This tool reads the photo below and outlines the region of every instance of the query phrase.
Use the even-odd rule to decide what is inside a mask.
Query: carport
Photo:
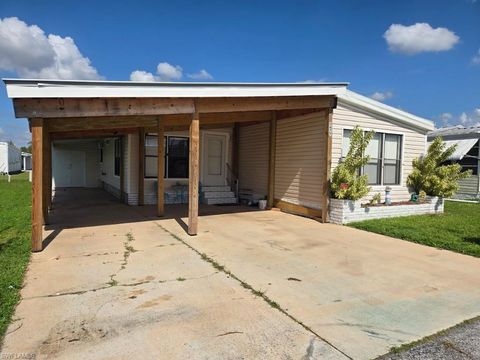
[[[274,195],[277,121],[315,113],[324,123],[325,143],[315,145],[322,149],[322,157],[317,160],[327,165],[317,191],[323,195],[321,211],[315,211],[316,216],[327,222],[328,198],[327,194],[331,160],[331,130],[332,112],[336,105],[336,95],[344,91],[346,83],[324,84],[258,84],[236,83],[152,83],[5,79],[8,95],[12,99],[16,118],[28,118],[32,134],[33,159],[32,204],[32,251],[41,251],[43,238],[42,226],[49,223],[49,212],[52,202],[52,141],[71,139],[100,138],[119,138],[138,133],[138,143],[128,156],[138,156],[137,167],[138,205],[144,205],[144,134],[154,132],[158,135],[157,156],[158,165],[157,186],[157,216],[165,215],[164,182],[165,156],[164,133],[168,131],[188,131],[189,136],[188,167],[188,235],[196,235],[198,231],[198,217],[200,166],[200,129],[215,129],[228,126],[233,127],[232,146],[232,173],[238,175],[238,128],[246,124],[269,123],[268,168],[268,207],[278,206],[298,212],[309,213],[312,209],[279,201]],[[120,175],[120,197],[124,196],[126,180],[122,169]],[[121,167],[125,166],[125,162],[121,161]]]

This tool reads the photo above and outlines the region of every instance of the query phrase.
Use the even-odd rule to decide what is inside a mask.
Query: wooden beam
[[[332,108],[336,96],[274,96],[272,97],[243,97],[221,98],[200,98],[196,99],[188,98],[64,98],[41,98],[37,99],[19,98],[13,99],[14,108],[16,117],[70,118],[75,117],[134,116],[180,114],[190,114],[195,111],[207,113],[284,110],[318,108]]]
[[[276,199],[274,200],[274,206],[284,212],[307,217],[315,219],[320,219],[322,215],[322,210],[314,209],[299,205]]]
[[[331,176],[332,156],[332,125],[333,109],[330,109],[325,118],[326,123],[325,130],[325,167],[326,165],[324,176],[323,183],[322,216],[322,222],[326,223],[329,222],[329,214],[330,192],[330,180]]]
[[[119,138],[120,142],[120,200],[122,203],[126,201],[124,197],[125,193],[125,180],[124,161],[125,163],[124,154],[124,136],[120,136]]]
[[[32,118],[30,122],[32,131],[32,252],[41,251],[43,248],[43,233],[42,229],[43,217],[43,168],[44,164],[43,157],[43,143],[44,139],[43,118]]]
[[[50,183],[50,179],[52,175],[51,170],[51,145],[46,122],[43,122],[43,129],[42,133],[43,137],[42,156],[43,165],[42,178],[42,193],[43,197],[42,206],[42,210],[43,224],[45,225],[49,224],[49,219],[50,195],[51,192],[48,187]]]
[[[145,156],[144,158],[145,152],[145,132],[144,128],[139,128],[138,131],[138,205],[143,207],[144,203],[144,162]]]
[[[190,130],[189,167],[189,193],[188,234],[193,236],[197,234],[198,230],[198,216],[199,194],[199,125],[200,121],[198,112],[194,113],[191,121]]]
[[[269,135],[269,153],[268,176],[268,187],[267,204],[267,208],[272,208],[274,201],[275,176],[275,163],[276,141],[276,134],[277,122],[276,113],[272,111],[271,117]]]
[[[188,98],[177,98],[173,99],[169,98],[40,98],[36,99],[22,98],[15,98],[13,102],[16,118],[36,116],[45,118],[60,117],[110,116],[143,115],[150,115],[186,113],[191,113],[194,111],[193,100]]]
[[[201,98],[196,100],[196,110],[202,113],[232,112],[244,111],[281,110],[298,109],[321,108],[330,108],[336,96],[278,96],[276,97],[223,98]]]
[[[157,165],[158,169],[157,182],[157,215],[160,217],[164,216],[164,195],[165,187],[164,189],[165,166],[165,151],[164,126],[161,119],[159,118],[157,128],[157,134],[158,138],[157,143]]]
[[[60,132],[50,132],[50,139],[53,140],[73,139],[88,138],[105,138],[116,137],[121,135],[130,134],[136,133],[137,129],[135,128],[118,128],[114,129],[87,130],[62,131]]]
[[[139,126],[156,129],[157,125],[157,116],[124,116],[110,117],[107,116],[103,117],[84,117],[62,118],[53,118],[46,120],[49,124],[49,131],[55,133],[55,138],[61,138],[61,133],[66,132],[70,138],[75,138],[75,133],[79,131],[84,133],[77,137],[85,137],[102,136],[102,131],[107,136],[115,136],[121,133],[128,133],[135,132]],[[244,112],[235,112],[202,114],[202,120],[201,127],[205,128],[236,123],[270,121],[271,115],[271,111],[248,111]],[[167,132],[169,127],[181,127],[186,129],[190,128],[191,114],[176,114],[174,115],[162,115],[162,121]],[[313,108],[311,109],[304,109],[282,110],[277,112],[277,119],[279,119],[323,111],[319,108]]]

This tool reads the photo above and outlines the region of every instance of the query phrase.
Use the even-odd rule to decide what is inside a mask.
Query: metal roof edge
[[[339,94],[338,99],[340,104],[343,102],[352,106],[363,109],[368,112],[372,112],[393,120],[399,121],[403,123],[426,131],[430,131],[434,129],[434,125],[433,121],[419,117],[410,113],[382,103],[347,89],[344,94]]]

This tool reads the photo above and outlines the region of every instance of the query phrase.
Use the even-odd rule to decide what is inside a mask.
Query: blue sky
[[[437,125],[463,123],[470,126],[480,122],[480,0],[390,1],[173,1],[43,1],[1,0],[0,8],[0,77],[24,77],[103,78],[109,80],[129,80],[133,71],[133,78],[190,81],[194,79],[220,81],[261,82],[350,81],[350,89],[426,118],[436,120]],[[12,106],[2,85],[0,91],[0,140],[11,139],[20,146],[28,140],[27,120],[14,120]]]

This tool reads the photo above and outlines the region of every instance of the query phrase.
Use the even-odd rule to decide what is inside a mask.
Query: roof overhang
[[[419,117],[407,112],[382,103],[349,90],[346,90],[344,93],[338,94],[338,105],[346,105],[365,112],[374,116],[382,118],[388,121],[397,122],[427,132],[434,129],[434,124],[432,121]]]
[[[284,96],[311,96],[336,95],[345,93],[348,83],[342,82],[336,83],[212,83],[176,82],[143,82],[121,81],[89,81],[67,80],[43,80],[21,79],[3,79],[7,89],[8,98],[204,98],[227,97],[261,97]]]
[[[475,145],[479,140],[477,139],[459,139],[455,140],[450,140],[444,141],[444,142],[448,148],[449,147],[453,145],[457,145],[456,146],[455,152],[447,159],[450,160],[456,160],[454,161],[462,160],[466,155]]]

